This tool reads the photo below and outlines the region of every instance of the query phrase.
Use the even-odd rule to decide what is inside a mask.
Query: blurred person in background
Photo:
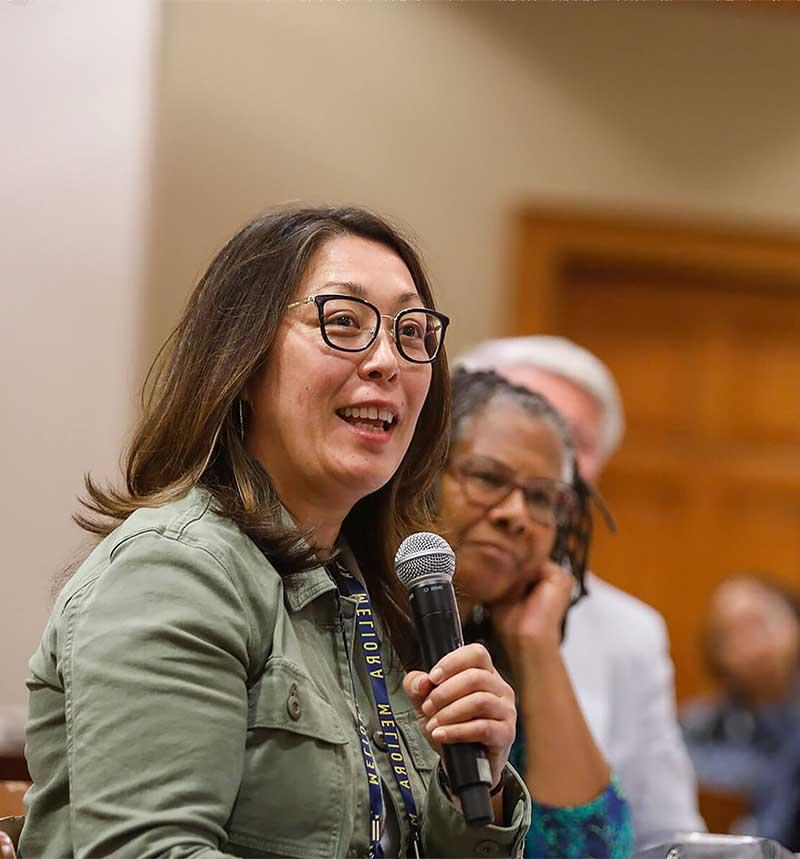
[[[709,789],[741,794],[747,799],[747,816],[733,826],[738,832],[774,838],[795,851],[800,850],[797,821],[800,780],[800,595],[760,575],[741,574],[727,580],[713,593],[703,637],[703,651],[707,668],[719,685],[718,694],[686,705],[681,714],[687,744],[701,785]]]
[[[699,814],[694,773],[679,729],[675,709],[674,676],[664,621],[655,610],[589,572],[585,581],[590,597],[579,602],[570,613],[568,630],[563,647],[567,668],[590,729],[618,778],[630,805],[637,847],[652,843],[671,832],[706,830]],[[621,443],[624,433],[624,415],[620,394],[610,371],[596,356],[566,338],[535,336],[487,340],[460,356],[456,364],[471,370],[494,369],[512,382],[542,394],[564,418],[573,437],[580,473],[591,485],[596,483],[606,462]]]
[[[491,372],[470,372],[460,369],[453,376],[451,446],[440,488],[440,527],[457,555],[456,589],[466,641],[480,641],[488,647],[494,663],[515,689],[519,721],[511,758],[516,769],[524,775],[533,800],[532,819],[525,850],[526,857],[593,857],[597,859],[624,859],[634,846],[629,807],[584,719],[569,678],[560,648],[564,619],[573,597],[580,597],[591,533],[590,492],[578,473],[570,432],[554,408],[542,397]]]

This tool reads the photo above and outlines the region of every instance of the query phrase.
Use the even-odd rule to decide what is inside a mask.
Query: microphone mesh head
[[[418,579],[434,576],[445,578],[449,581],[455,573],[455,555],[449,544],[439,535],[428,532],[418,532],[407,537],[401,544],[395,556],[395,566],[398,577],[407,589],[413,586]]]

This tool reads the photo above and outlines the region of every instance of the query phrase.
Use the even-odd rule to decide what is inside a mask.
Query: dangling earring
[[[243,403],[241,397],[238,401],[239,421],[239,432],[241,441],[244,442],[245,436],[245,429],[243,407]]]

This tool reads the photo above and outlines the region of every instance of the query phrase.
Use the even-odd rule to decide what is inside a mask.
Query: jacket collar
[[[302,609],[319,596],[329,591],[336,590],[336,586],[323,566],[308,571],[283,576],[285,600],[291,611],[298,611]],[[352,552],[341,537],[338,545],[342,560],[349,571],[353,573],[363,583],[363,576]]]
[[[291,611],[300,611],[316,598],[326,592],[336,590],[336,586],[322,566],[308,571],[288,575],[283,577],[283,581],[285,600]]]

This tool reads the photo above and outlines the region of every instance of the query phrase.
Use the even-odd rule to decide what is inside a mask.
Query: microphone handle
[[[463,636],[453,588],[449,581],[430,581],[421,583],[410,589],[409,596],[422,654],[424,667],[427,672],[445,655],[463,645]],[[442,743],[442,751],[451,788],[461,801],[462,811],[467,822],[476,825],[486,825],[494,821],[490,792],[491,771],[483,746],[477,743]]]

